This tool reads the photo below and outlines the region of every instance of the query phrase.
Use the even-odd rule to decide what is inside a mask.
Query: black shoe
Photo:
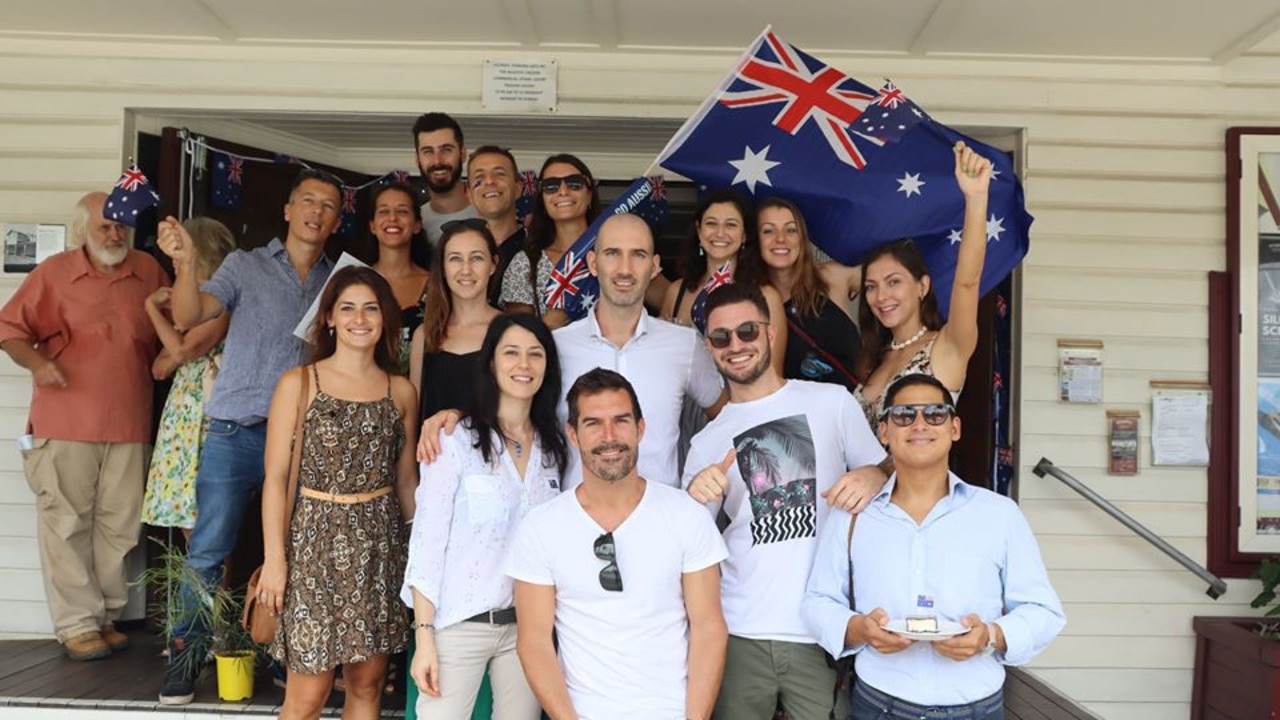
[[[181,641],[175,641],[169,647],[169,661],[158,700],[161,705],[186,705],[193,701],[195,693],[195,683],[199,675],[201,663],[193,648]]]

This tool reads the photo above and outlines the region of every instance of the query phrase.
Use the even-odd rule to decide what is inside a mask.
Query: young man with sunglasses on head
[[[1003,718],[1004,665],[1023,665],[1048,646],[1066,624],[1061,604],[1049,581],[1034,535],[1014,502],[996,493],[966,484],[947,468],[949,453],[961,430],[948,389],[934,377],[916,373],[899,379],[887,389],[878,426],[880,439],[887,444],[897,470],[852,526],[850,514],[833,514],[823,530],[802,610],[807,625],[834,657],[856,655],[857,679],[852,698],[852,720],[885,717],[936,717],[996,720]]]
[[[855,399],[841,386],[781,378],[771,362],[771,341],[775,332],[785,332],[785,318],[774,325],[759,287],[737,282],[712,291],[707,302],[707,346],[728,387],[729,400],[717,417],[692,439],[683,482],[690,495],[721,519],[729,555],[723,566],[722,603],[730,633],[728,659],[714,715],[721,720],[771,720],[779,701],[792,720],[826,720],[832,712],[843,719],[844,698],[834,693],[838,675],[798,615],[818,538],[832,506],[857,510],[884,485],[885,477],[878,465],[886,458]]]
[[[718,564],[726,557],[726,548],[706,512],[679,490],[646,480],[637,471],[637,448],[646,428],[634,390],[621,374],[598,368],[579,377],[569,391],[568,437],[582,457],[582,482],[575,489],[531,510],[516,533],[507,572],[513,579],[518,631],[517,650],[529,684],[551,720],[706,720],[710,715],[724,665],[727,633],[721,609]]]

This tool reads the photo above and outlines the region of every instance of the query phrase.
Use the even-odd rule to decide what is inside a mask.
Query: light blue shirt
[[[1066,624],[1058,595],[1051,586],[1033,533],[1016,505],[1006,497],[966,484],[949,472],[949,491],[919,525],[900,507],[889,501],[897,480],[896,473],[863,512],[856,524],[852,545],[856,613],[865,614],[882,607],[893,621],[925,613],[956,622],[971,613],[1002,627],[1008,652],[958,662],[942,657],[926,642],[917,642],[900,653],[882,654],[868,646],[844,646],[846,627],[854,613],[849,606],[849,578],[846,552],[850,515],[834,509],[821,535],[802,608],[804,621],[823,647],[836,658],[857,653],[856,667],[859,680],[895,697],[923,705],[953,705],[977,702],[1003,687],[1005,665],[1023,665],[1048,646]]]

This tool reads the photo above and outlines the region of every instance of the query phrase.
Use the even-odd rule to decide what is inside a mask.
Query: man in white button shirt
[[[961,432],[948,389],[932,375],[907,375],[887,388],[878,429],[895,463],[896,473],[863,511],[851,531],[849,514],[833,513],[822,533],[802,610],[805,622],[832,656],[856,656],[857,681],[853,693],[852,720],[891,717],[965,718],[971,720],[1003,719],[1004,665],[1022,665],[1048,646],[1066,624],[1061,604],[1049,581],[1034,536],[1016,505],[1010,499],[965,483],[948,470],[948,454]]]
[[[554,331],[565,387],[596,366],[620,372],[633,385],[647,417],[647,430],[640,444],[639,471],[649,480],[675,486],[679,483],[678,446],[681,408],[685,394],[713,415],[721,394],[722,382],[715,366],[694,329],[649,317],[643,303],[650,281],[660,273],[660,264],[649,225],[636,215],[618,214],[603,222],[593,250],[587,254],[590,271],[599,278],[600,296],[593,310],[585,318]],[[581,474],[576,456],[572,456],[566,476],[566,488],[575,486]],[[568,417],[566,405],[561,403],[561,418]]]

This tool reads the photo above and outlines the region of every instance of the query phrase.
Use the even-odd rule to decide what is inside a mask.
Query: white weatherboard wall
[[[1140,476],[1106,477],[1105,409],[1140,409],[1148,432],[1150,379],[1207,379],[1207,272],[1225,267],[1223,136],[1228,125],[1262,125],[1280,117],[1280,56],[1258,53],[1219,67],[1179,64],[1131,64],[825,57],[864,80],[890,76],[938,119],[953,125],[1026,130],[1027,198],[1037,222],[1022,282],[1020,496],[1070,617],[1065,634],[1033,665],[1035,673],[1109,720],[1163,720],[1187,716],[1193,658],[1192,615],[1244,613],[1257,583],[1233,580],[1225,598],[1211,603],[1197,580],[1051,480],[1036,478],[1029,470],[1042,455],[1054,460],[1197,560],[1205,559],[1207,475],[1203,469],[1151,468],[1144,434]],[[479,114],[481,61],[495,52],[405,50],[0,40],[0,222],[49,222],[61,218],[82,192],[107,187],[118,174],[129,134],[127,108],[162,117],[164,108],[418,113],[430,109]],[[559,53],[560,115],[686,117],[732,63],[730,56]],[[48,631],[35,547],[32,505],[12,439],[22,432],[29,395],[27,375],[0,358],[0,632]],[[1082,337],[1106,342],[1105,406],[1064,406],[1056,401],[1056,339]],[[3,277],[1,300],[22,278]],[[629,174],[642,171],[651,158],[636,158]]]

